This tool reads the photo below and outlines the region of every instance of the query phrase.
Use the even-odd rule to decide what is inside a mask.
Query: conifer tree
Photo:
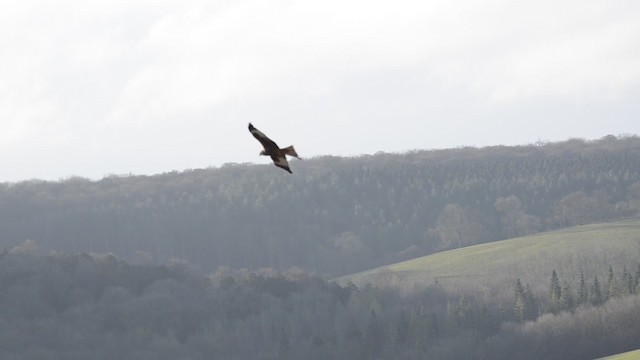
[[[621,278],[621,289],[622,295],[626,295],[633,294],[634,292],[633,276],[627,269],[625,265],[623,268],[623,272]]]
[[[425,350],[429,341],[439,335],[439,325],[437,317],[432,313],[428,314],[422,305],[417,312],[412,317],[410,330],[411,334],[411,345],[418,349]]]
[[[442,330],[441,329],[441,324],[438,319],[438,318],[435,313],[432,312],[427,318],[428,319],[427,326],[427,334],[430,338],[434,338],[440,335]]]
[[[516,282],[514,293],[514,315],[518,321],[523,322],[525,319],[527,312],[527,303],[525,297],[525,290],[519,278],[518,278]]]
[[[553,312],[557,311],[560,307],[560,302],[562,294],[562,290],[558,276],[555,269],[552,271],[549,294],[550,292],[550,310]]]
[[[619,297],[621,294],[620,288],[617,281],[615,277],[614,271],[612,266],[609,266],[608,271],[608,278],[605,299],[607,299],[617,297]]]
[[[396,335],[396,346],[399,348],[407,346],[409,339],[410,326],[409,321],[406,314],[404,310],[402,310],[399,317],[396,328],[395,337]]]
[[[530,285],[527,283],[525,287],[525,291],[524,295],[525,297],[525,301],[527,305],[527,312],[525,315],[527,320],[535,319],[539,315],[538,310],[539,312],[538,306],[532,292]]]
[[[594,277],[593,283],[591,289],[589,296],[590,302],[593,305],[597,305],[601,304],[605,301],[604,300],[597,274]]]
[[[638,264],[637,267],[634,279],[634,294],[638,294],[640,291],[640,264]]]
[[[370,314],[365,333],[364,344],[364,348],[367,358],[377,358],[381,353],[384,347],[384,332],[382,326],[378,320],[376,313],[373,309],[370,312]]]
[[[343,350],[346,358],[351,359],[357,359],[366,358],[363,350],[362,333],[356,322],[352,319],[347,325],[343,346]]]
[[[575,305],[581,305],[587,303],[589,295],[584,276],[584,272],[581,272],[580,275],[579,289],[578,291],[577,304]]]
[[[569,283],[565,281],[563,284],[561,296],[561,302],[563,311],[564,310],[573,311],[575,306],[575,303],[573,294],[570,287]]]

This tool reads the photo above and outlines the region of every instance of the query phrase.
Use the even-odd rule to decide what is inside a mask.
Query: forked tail
[[[299,159],[300,159],[293,146],[291,146],[281,149],[282,153],[287,155],[295,157]]]

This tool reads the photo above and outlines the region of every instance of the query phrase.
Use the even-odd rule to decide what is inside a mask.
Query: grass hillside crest
[[[338,283],[352,282],[357,285],[371,284],[381,286],[389,286],[412,287],[437,283],[452,286],[492,288],[519,278],[524,282],[530,282],[536,279],[546,279],[555,269],[567,280],[576,279],[582,271],[586,276],[606,271],[607,267],[620,268],[637,262],[640,257],[640,218],[620,221],[586,225],[482,244],[437,253],[337,278]]]

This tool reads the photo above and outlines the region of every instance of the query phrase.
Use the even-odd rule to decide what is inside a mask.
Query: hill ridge
[[[640,257],[640,218],[631,218],[619,221],[584,225],[470,246],[436,253],[340,277],[335,280],[342,284],[350,282],[360,285],[368,283],[384,286],[411,286],[417,284],[448,283],[455,286],[459,281],[466,286],[473,286],[468,280],[473,278],[477,285],[488,285],[486,278],[510,281],[520,278],[525,282],[548,277],[552,269],[562,272],[565,278],[573,279],[579,276],[575,269],[581,269],[588,277],[608,266],[617,267],[629,266]],[[495,273],[504,273],[504,269],[510,271],[508,276],[495,277]],[[537,267],[525,262],[537,262]]]
[[[0,185],[0,246],[9,249],[31,238],[43,251],[110,253],[129,261],[163,263],[175,260],[190,263],[206,272],[214,272],[221,266],[252,269],[269,268],[282,271],[294,266],[301,267],[332,277],[457,247],[534,233],[544,230],[619,218],[635,214],[640,208],[640,139],[636,137],[607,137],[596,141],[573,140],[535,145],[414,151],[400,155],[383,154],[348,158],[325,157],[296,163],[294,175],[286,177],[272,165],[251,166],[242,164],[149,176],[107,177],[99,181],[71,178],[57,182],[32,181]]]

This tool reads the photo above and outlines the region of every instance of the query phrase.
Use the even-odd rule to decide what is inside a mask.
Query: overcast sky
[[[246,129],[249,121],[283,147],[293,143],[302,158],[320,155],[353,155],[449,147],[523,144],[576,137],[595,139],[611,134],[640,134],[640,0],[504,0],[500,1],[466,0],[321,0],[125,1],[53,1],[3,0],[0,15],[0,181],[16,181],[34,178],[53,180],[76,176],[98,179],[110,174],[149,174],[243,162],[269,163],[268,159],[258,156],[261,147]]]

